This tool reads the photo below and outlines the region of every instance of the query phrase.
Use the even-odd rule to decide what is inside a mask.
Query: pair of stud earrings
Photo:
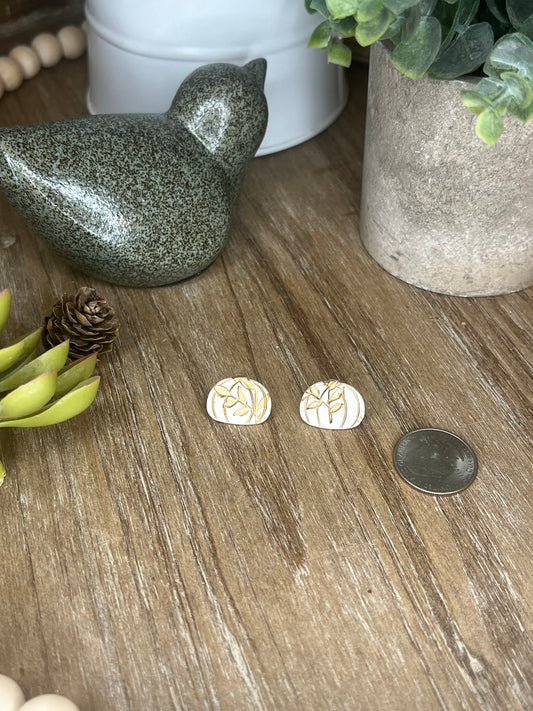
[[[358,391],[350,385],[336,380],[318,381],[307,388],[302,396],[299,409],[302,420],[309,425],[325,429],[339,430],[357,427],[363,420],[365,413],[364,400]],[[268,390],[259,382],[243,377],[221,379],[210,391],[207,400],[207,411],[211,418],[217,421],[231,424],[244,425],[260,424],[266,421],[271,411],[271,399]]]

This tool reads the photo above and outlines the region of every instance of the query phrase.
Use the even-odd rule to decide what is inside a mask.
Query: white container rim
[[[256,41],[251,45],[244,46],[219,47],[208,46],[200,47],[166,46],[156,45],[131,38],[112,31],[96,19],[92,13],[86,7],[85,12],[87,21],[90,25],[92,30],[104,40],[122,50],[142,56],[160,59],[191,61],[222,61],[249,56],[252,52],[253,56],[266,56],[283,52],[291,48],[299,46],[306,46],[309,36],[307,29],[298,38],[293,35],[289,38],[280,37],[278,43]]]

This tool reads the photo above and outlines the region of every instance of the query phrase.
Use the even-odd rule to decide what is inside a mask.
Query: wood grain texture
[[[13,290],[13,308],[6,339],[34,328],[59,295],[87,283],[112,303],[122,323],[114,353],[100,360],[101,389],[91,409],[69,422],[43,429],[0,431],[0,449],[9,474],[0,492],[1,545],[0,550],[0,672],[17,679],[28,696],[55,690],[73,699],[83,711],[258,711],[519,710],[533,706],[531,543],[533,290],[497,298],[461,299],[423,292],[388,275],[365,254],[357,232],[364,130],[365,68],[352,68],[350,105],[334,125],[304,146],[254,160],[246,178],[233,234],[222,256],[202,275],[175,286],[145,290],[117,287],[82,276],[41,245],[2,197],[0,204],[0,236],[7,245],[0,250],[0,282]],[[397,477],[392,461],[393,444],[409,429],[427,426],[448,428],[472,443],[481,463],[476,483],[459,495],[438,498],[417,492]],[[0,102],[2,125],[49,120],[83,113],[86,80],[84,59],[48,69]],[[329,377],[353,384],[364,395],[368,415],[356,431],[332,432],[306,426],[297,414],[301,394],[309,384]],[[221,377],[246,375],[265,384],[272,395],[272,415],[264,425],[244,428],[213,422],[206,414],[206,394]]]

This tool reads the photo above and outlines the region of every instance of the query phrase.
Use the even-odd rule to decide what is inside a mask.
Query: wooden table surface
[[[118,314],[122,329],[113,353],[100,359],[101,388],[91,409],[67,423],[35,430],[1,430],[0,448],[8,473],[0,494],[0,672],[18,680],[28,698],[48,691],[66,695],[84,711],[270,711],[509,710],[533,708],[531,530],[533,319],[533,290],[496,298],[454,298],[421,291],[388,275],[368,257],[358,238],[366,69],[359,65],[350,70],[351,96],[347,110],[326,132],[299,147],[253,160],[246,178],[233,234],[222,256],[202,275],[174,286],[143,290],[113,286],[73,270],[36,239],[3,198],[0,203],[0,285],[13,289],[12,315],[3,342],[34,329],[60,295],[87,283],[108,299]],[[396,441],[411,428],[445,427],[468,440],[479,456],[479,474],[465,492],[445,498],[423,494],[403,482],[394,469],[392,454]],[[32,123],[85,113],[86,65],[84,58],[46,70],[0,101],[0,124]],[[305,425],[297,412],[301,395],[309,384],[329,377],[353,384],[364,395],[368,415],[357,429],[332,433]],[[261,381],[270,391],[274,408],[268,422],[254,428],[212,422],[205,408],[208,391],[219,379],[237,374]]]

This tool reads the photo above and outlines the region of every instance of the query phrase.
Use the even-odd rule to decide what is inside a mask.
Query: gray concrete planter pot
[[[501,140],[490,148],[475,135],[475,117],[463,105],[459,89],[473,86],[476,81],[438,81],[425,78],[415,81],[406,78],[391,65],[387,48],[379,42],[371,50],[360,230],[363,243],[373,258],[390,273],[407,282],[432,291],[461,296],[496,295],[520,290],[533,285],[533,121],[525,126],[514,120],[507,121]]]

